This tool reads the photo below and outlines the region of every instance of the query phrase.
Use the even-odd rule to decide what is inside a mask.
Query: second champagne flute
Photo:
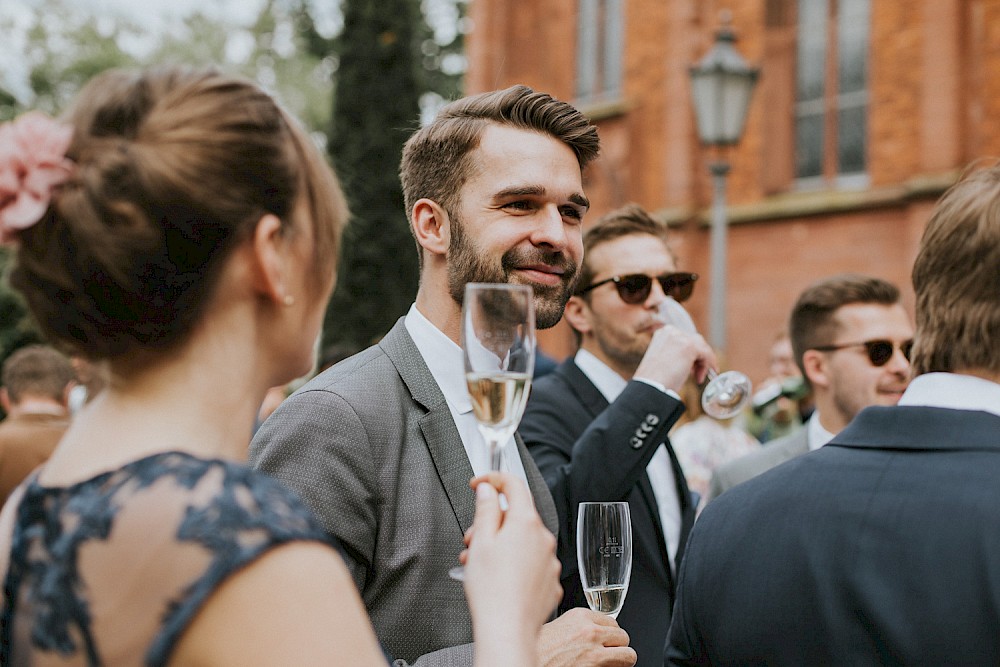
[[[579,573],[587,602],[592,610],[617,618],[625,599],[630,580],[632,560],[632,539],[629,506],[627,502],[581,502],[578,509],[577,530],[577,553]]]

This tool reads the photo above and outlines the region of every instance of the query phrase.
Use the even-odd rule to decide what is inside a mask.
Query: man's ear
[[[411,215],[411,224],[417,241],[423,249],[434,255],[445,255],[450,245],[450,219],[447,213],[438,203],[426,198],[421,198],[414,204]]]
[[[829,368],[829,360],[826,355],[819,351],[815,350],[806,350],[803,355],[803,366],[805,374],[811,385],[826,388],[830,387]]]
[[[281,221],[273,214],[266,214],[258,222],[253,233],[251,253],[251,283],[257,292],[278,304],[282,304],[286,297],[295,297],[287,293],[287,265],[288,261],[287,241],[283,234]]]
[[[0,387],[0,407],[2,407],[5,413],[10,414],[11,410],[11,403],[8,391],[5,387]]]
[[[582,335],[592,331],[591,312],[589,306],[583,297],[574,295],[567,302],[564,312],[564,317],[569,325],[576,331]]]

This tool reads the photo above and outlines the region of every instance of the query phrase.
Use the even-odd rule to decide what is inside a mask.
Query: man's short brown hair
[[[485,129],[492,124],[538,132],[555,138],[573,150],[581,170],[599,154],[599,140],[596,127],[579,111],[569,104],[523,85],[517,85],[506,89],[461,98],[444,106],[429,125],[421,128],[408,139],[403,150],[400,172],[405,208],[408,219],[416,201],[426,198],[436,202],[450,214],[455,214],[460,191],[475,168],[472,158],[472,151],[478,147]]]
[[[60,402],[64,401],[66,388],[74,378],[74,372],[70,361],[65,355],[50,347],[42,345],[33,345],[19,349],[7,358],[2,367],[2,385],[6,389],[11,402],[15,404],[19,403],[25,395],[43,396]]]
[[[924,232],[912,273],[912,280],[916,296],[916,333],[911,362],[914,375],[932,372],[959,372],[979,369],[992,373],[1000,373],[1000,163],[991,167],[970,173],[950,189],[938,203]]]
[[[801,294],[793,308],[790,318],[789,331],[796,363],[807,378],[802,361],[805,351],[833,343],[839,326],[835,316],[837,311],[844,306],[855,304],[874,304],[891,306],[900,302],[900,292],[896,286],[879,278],[855,274],[839,274],[814,283]]]

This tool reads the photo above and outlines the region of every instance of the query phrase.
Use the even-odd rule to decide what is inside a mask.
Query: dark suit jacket
[[[656,502],[645,468],[661,442],[666,444],[675,473],[682,512],[682,532],[676,560],[680,563],[686,536],[694,520],[694,509],[683,475],[667,439],[667,432],[683,411],[683,405],[650,385],[633,380],[612,406],[571,359],[534,384],[519,430],[552,492],[560,520],[558,553],[563,566],[562,583],[565,593],[562,609],[587,606],[579,578],[576,556],[576,523],[578,503],[585,501],[629,501],[633,535],[633,568],[629,588],[618,622],[630,635],[630,645],[637,651],[639,667],[660,663],[674,598],[674,586]]]
[[[252,466],[273,475],[300,494],[330,533],[338,539],[380,641],[395,657],[420,665],[468,666],[472,664],[472,623],[462,584],[448,578],[448,570],[457,564],[465,532],[472,524],[476,501],[468,483],[474,473],[445,399],[401,319],[380,343],[324,371],[287,399],[261,427],[249,448]],[[550,530],[558,529],[555,511],[545,483],[521,442],[517,445],[537,510]]]
[[[1000,417],[984,412],[908,406],[867,408],[827,446],[785,463],[721,495],[704,509],[689,539],[666,656],[670,665],[869,665],[1000,665]]]

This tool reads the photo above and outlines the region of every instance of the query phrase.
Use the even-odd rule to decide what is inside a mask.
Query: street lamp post
[[[726,20],[718,31],[713,47],[698,64],[690,68],[692,94],[700,142],[704,145],[718,149],[717,155],[709,165],[713,187],[711,234],[710,342],[716,350],[724,350],[726,338],[726,300],[727,228],[726,179],[731,166],[725,158],[724,149],[738,143],[742,135],[750,100],[759,75],[759,70],[748,65],[735,48],[735,35]]]

